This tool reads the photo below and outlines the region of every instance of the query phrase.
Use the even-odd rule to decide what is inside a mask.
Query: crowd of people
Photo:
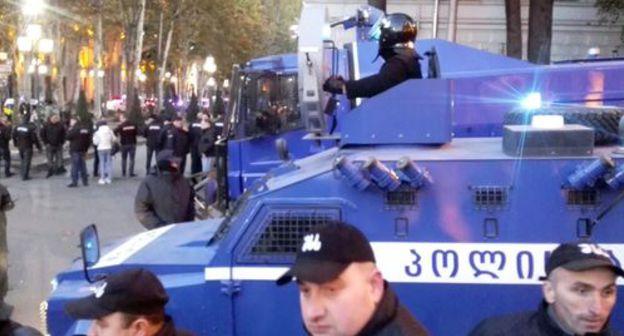
[[[98,184],[111,184],[113,179],[113,157],[118,151],[121,155],[121,165],[122,177],[137,177],[135,166],[137,139],[140,135],[146,138],[147,156],[145,170],[146,176],[154,171],[152,160],[158,152],[167,149],[172,150],[175,156],[181,158],[180,171],[184,173],[186,168],[187,156],[190,156],[190,174],[210,171],[214,155],[214,143],[217,138],[209,113],[198,113],[196,120],[187,125],[180,116],[165,118],[151,114],[143,126],[127,119],[124,114],[119,114],[119,123],[114,127],[111,121],[104,119],[96,121],[94,126],[92,121],[79,121],[77,117],[71,117],[69,125],[65,125],[57,113],[51,114],[41,127],[37,127],[28,115],[23,115],[19,123],[13,126],[6,116],[0,116],[0,160],[4,161],[4,176],[9,177],[14,175],[11,168],[11,153],[10,146],[11,140],[19,152],[20,163],[19,174],[22,180],[30,180],[32,160],[35,147],[41,152],[45,149],[47,160],[47,171],[46,178],[67,173],[64,163],[63,154],[66,142],[68,146],[71,166],[71,182],[68,187],[77,187],[80,178],[84,186],[88,186],[88,174],[85,161],[89,148],[94,147],[94,163],[92,175],[98,178]]]

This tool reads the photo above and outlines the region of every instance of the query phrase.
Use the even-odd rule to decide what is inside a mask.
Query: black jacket
[[[143,135],[146,139],[146,145],[151,148],[156,149],[160,149],[159,146],[160,139],[163,128],[163,124],[159,122],[155,121],[145,127],[143,131]]]
[[[121,145],[136,145],[137,142],[138,128],[134,122],[127,120],[115,127],[114,133],[119,136]]]
[[[7,336],[42,336],[42,334],[34,328],[26,326],[23,326],[20,324],[11,320],[2,320],[0,323],[0,335]]]
[[[38,138],[35,125],[29,122],[25,122],[20,125],[15,127],[13,131],[13,140],[16,147],[21,150],[32,150],[34,144],[38,149],[42,148]]]
[[[497,317],[488,318],[480,323],[470,332],[469,336],[524,336],[528,335],[535,336],[567,336],[569,335],[560,329],[556,322],[551,319],[547,311],[548,304],[544,301],[542,301],[537,311],[527,312]],[[619,335],[607,325],[601,333],[591,335],[604,336]]]
[[[91,145],[92,143],[92,128],[89,124],[81,123],[77,123],[70,129],[67,135],[67,139],[70,143],[70,152],[86,153]]]
[[[179,330],[176,329],[174,324],[170,316],[167,315],[165,319],[165,323],[161,329],[154,335],[157,336],[192,336],[193,334],[185,331]]]
[[[190,144],[191,148],[197,150],[198,147],[197,147],[201,137],[203,133],[203,131],[201,123],[197,122],[190,124],[189,132],[188,132]]]
[[[144,179],[139,187],[135,200],[135,214],[142,225],[149,229],[153,229],[170,224],[190,221],[194,220],[194,192],[188,181],[182,175],[166,172],[158,172],[154,175],[149,175]]]
[[[9,143],[10,145],[11,135],[11,128],[8,126],[4,124],[0,123],[0,148],[4,149],[8,149]]]
[[[359,97],[371,97],[403,82],[409,79],[417,79],[422,77],[420,65],[417,54],[413,53],[397,54],[389,58],[382,66],[378,74],[369,76],[355,81],[347,81],[345,84],[348,98],[353,99]]]
[[[357,336],[429,336],[428,331],[400,304],[396,295],[388,285],[386,281],[384,284],[385,289],[384,294],[373,315]]]
[[[198,149],[199,153],[203,154],[210,157],[215,156],[215,149],[214,144],[216,140],[216,132],[213,126],[212,126],[204,130],[198,142]]]
[[[173,150],[175,156],[182,158],[186,156],[189,152],[190,146],[188,132],[182,129],[174,127],[165,128],[165,129],[161,134],[160,149],[168,149]]]
[[[53,123],[49,122],[40,130],[40,136],[42,141],[45,145],[58,146],[62,146],[66,139],[66,132],[65,128],[62,123],[58,122],[59,123]]]

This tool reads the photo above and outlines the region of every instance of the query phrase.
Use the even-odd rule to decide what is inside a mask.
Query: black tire
[[[565,124],[580,124],[585,126],[592,127],[595,131],[595,145],[606,145],[618,143],[619,139],[618,132],[620,118],[624,115],[624,109],[612,107],[598,107],[594,108],[582,106],[569,106],[564,107],[551,107],[539,109],[528,113],[523,110],[508,112],[504,117],[504,125],[516,125],[529,124],[531,121],[530,115],[563,115]]]

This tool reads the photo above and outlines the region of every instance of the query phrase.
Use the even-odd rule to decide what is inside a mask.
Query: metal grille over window
[[[598,191],[591,189],[586,190],[582,190],[566,189],[566,199],[567,205],[572,206],[588,206],[590,207],[597,206],[599,202],[599,196]]]
[[[294,260],[294,257],[301,242],[302,236],[316,226],[340,219],[340,213],[338,209],[297,209],[295,210],[277,210],[269,211],[265,218],[262,228],[251,241],[252,243],[244,259],[247,261],[266,261],[267,259],[278,262],[290,262]]]
[[[477,209],[485,209],[502,208],[506,206],[509,200],[508,197],[508,193],[510,188],[505,186],[471,186],[473,202]]]

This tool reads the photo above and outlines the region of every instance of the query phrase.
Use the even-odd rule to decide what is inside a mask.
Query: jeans
[[[7,144],[6,148],[4,148],[0,147],[0,157],[3,161],[4,159],[5,167],[5,176],[7,176],[8,177],[11,173],[11,156],[9,148]]]
[[[121,148],[121,153],[122,159],[121,163],[122,171],[122,175],[125,176],[126,174],[127,160],[129,155],[129,171],[130,175],[134,175],[134,169],[136,149],[136,145],[122,145]]]
[[[202,154],[201,160],[202,166],[202,172],[209,172],[212,168],[214,157],[210,156],[206,156]]]
[[[63,160],[62,156],[63,148],[62,146],[57,146],[47,145],[46,150],[48,169],[52,171],[58,171],[63,165]]]
[[[20,169],[21,177],[24,179],[29,178],[29,175],[33,153],[33,149],[20,149],[19,152],[20,157],[21,161]]]
[[[112,159],[111,152],[110,148],[105,150],[98,150],[99,161],[100,165],[99,170],[100,175],[100,179],[112,179]]]
[[[88,184],[88,178],[86,164],[86,153],[78,152],[71,152],[71,178],[72,184],[77,184],[78,178],[80,174],[84,186]]]

